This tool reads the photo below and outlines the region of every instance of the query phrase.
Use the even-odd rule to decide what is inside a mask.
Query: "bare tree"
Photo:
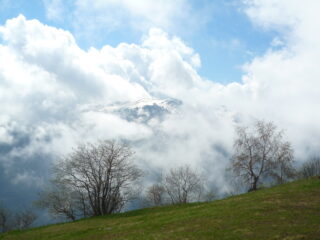
[[[10,228],[10,219],[12,214],[11,213],[8,209],[1,205],[0,206],[0,232],[5,232],[9,230]]]
[[[57,163],[54,169],[54,177],[52,183],[58,191],[55,191],[44,194],[45,203],[47,207],[58,214],[63,214],[68,218],[73,220],[77,218],[79,214],[83,217],[88,216],[95,216],[109,214],[120,211],[127,202],[133,198],[133,186],[135,181],[139,179],[142,173],[133,163],[131,158],[133,154],[129,146],[113,141],[101,141],[96,144],[84,144],[79,146],[69,155]],[[69,194],[64,195],[65,189]]]
[[[203,182],[200,175],[196,172],[192,170],[190,166],[186,165],[175,169],[172,169],[165,175],[163,183],[164,188],[169,196],[172,204],[186,203],[194,201],[200,201],[201,195],[203,188]]]
[[[78,206],[77,202],[79,199],[77,198],[78,192],[74,192],[72,189],[68,188],[68,186],[57,183],[53,181],[51,185],[44,191],[41,192],[39,198],[35,203],[35,206],[40,207],[38,208],[48,209],[49,213],[55,218],[63,217],[68,220],[75,221],[79,217],[86,217],[86,214]]]
[[[202,201],[206,202],[210,202],[215,200],[217,199],[217,195],[215,191],[212,189],[208,189],[210,190],[205,191],[202,198]]]
[[[320,176],[320,158],[319,156],[316,156],[312,157],[306,162],[302,165],[300,172],[300,176],[303,178],[307,178],[315,176]]]
[[[147,198],[150,203],[154,206],[159,206],[164,204],[165,202],[165,190],[164,185],[163,187],[161,183],[156,183],[149,187],[147,191]]]
[[[15,229],[17,229],[21,230],[29,228],[34,222],[37,218],[37,216],[33,211],[29,210],[23,210],[23,211],[16,213],[14,219],[14,225]]]
[[[249,191],[256,190],[262,178],[268,178],[266,177],[274,178],[279,182],[283,182],[285,179],[290,177],[290,172],[292,168],[293,156],[293,151],[289,142],[283,142],[283,131],[277,131],[276,127],[272,122],[256,121],[252,129],[241,127],[237,127],[237,137],[234,143],[234,148],[235,152],[232,158],[232,171],[250,185]]]
[[[296,171],[293,166],[292,164],[293,160],[293,151],[291,147],[290,143],[286,142],[278,145],[275,154],[275,158],[270,171],[270,176],[274,179],[277,184],[282,184],[295,177],[296,175]]]

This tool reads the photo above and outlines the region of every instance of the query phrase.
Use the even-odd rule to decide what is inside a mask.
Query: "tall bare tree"
[[[189,165],[185,165],[177,168],[176,169],[172,169],[165,175],[163,183],[164,188],[169,196],[172,204],[185,203],[194,201],[198,201],[200,200],[203,188],[203,182],[200,175],[196,171],[192,170]]]
[[[267,177],[276,179],[276,181],[281,182],[290,177],[293,159],[293,151],[290,143],[283,140],[283,131],[277,131],[276,127],[272,122],[256,121],[252,128],[240,127],[236,128],[237,137],[234,143],[234,148],[235,152],[232,158],[232,169],[235,174],[243,179],[247,183],[250,185],[249,191],[257,189],[258,185],[262,179]]]
[[[76,218],[79,214],[83,217],[88,216],[95,216],[109,214],[120,211],[124,206],[133,196],[133,189],[134,183],[143,173],[134,164],[131,158],[133,154],[129,146],[115,141],[101,141],[96,144],[84,144],[79,146],[69,155],[58,162],[54,168],[54,177],[52,183],[59,191],[42,194],[45,196],[57,196],[53,199],[47,198],[42,199],[47,207],[53,211],[62,213],[70,219]],[[65,188],[70,196],[64,196],[59,193],[60,189],[63,193]]]

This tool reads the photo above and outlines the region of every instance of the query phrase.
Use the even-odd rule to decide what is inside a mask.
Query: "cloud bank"
[[[115,47],[105,45],[101,49],[91,48],[84,50],[79,47],[70,32],[45,25],[37,20],[28,20],[22,15],[8,21],[0,29],[2,41],[0,48],[0,152],[0,169],[4,184],[33,186],[45,181],[50,163],[70,151],[77,144],[83,141],[93,141],[103,138],[125,138],[135,143],[136,158],[141,167],[150,173],[187,163],[207,173],[210,181],[218,186],[221,192],[228,190],[224,177],[224,171],[231,153],[234,134],[234,126],[239,123],[246,124],[255,119],[273,120],[280,128],[286,129],[286,138],[293,143],[297,161],[303,161],[305,157],[318,151],[320,143],[320,114],[318,110],[320,95],[320,71],[318,65],[320,53],[318,25],[313,24],[317,18],[316,11],[319,7],[317,1],[310,1],[310,6],[300,6],[300,1],[245,1],[245,10],[248,16],[257,26],[278,31],[278,38],[273,43],[281,41],[281,47],[270,46],[266,53],[243,66],[244,75],[241,83],[220,84],[202,78],[197,72],[201,65],[200,56],[179,38],[171,35],[158,28],[152,28],[143,36],[140,44],[121,43]],[[95,111],[96,106],[106,106],[116,102],[130,102],[145,98],[168,98],[180,99],[183,103],[176,113],[169,115],[162,121],[145,124],[127,121],[114,114]],[[121,10],[140,18],[155,21],[157,25],[169,24],[161,20],[170,18],[171,8],[167,6],[165,15],[151,16],[145,10],[149,5],[143,1],[144,5],[134,5],[129,1],[121,1]],[[94,7],[101,9],[107,6],[119,7],[119,1],[96,1]],[[87,5],[86,1],[78,1],[79,11]],[[52,18],[58,17],[58,13],[52,12]]]

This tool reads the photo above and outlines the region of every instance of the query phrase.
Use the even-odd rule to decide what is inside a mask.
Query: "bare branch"
[[[283,135],[283,131],[278,131],[275,125],[271,122],[257,121],[252,128],[240,127],[236,128],[237,137],[234,143],[234,147],[235,153],[232,158],[232,171],[239,177],[241,177],[244,182],[250,184],[250,190],[256,190],[262,178],[267,177],[272,177],[278,183],[282,183],[284,182],[293,175],[293,170],[292,166],[293,158],[293,151],[289,142],[282,142]]]
[[[69,155],[56,164],[54,171],[54,178],[52,182],[59,191],[50,191],[50,195],[54,193],[55,199],[55,203],[53,200],[45,201],[45,205],[54,212],[58,214],[63,214],[69,219],[74,220],[79,217],[103,215],[121,211],[123,207],[132,197],[132,188],[136,180],[140,179],[142,172],[133,163],[131,158],[133,153],[129,146],[124,144],[113,141],[99,141],[96,145],[88,143],[79,146]],[[67,194],[62,194],[58,193],[63,189],[68,189],[68,193],[73,193],[69,198]]]

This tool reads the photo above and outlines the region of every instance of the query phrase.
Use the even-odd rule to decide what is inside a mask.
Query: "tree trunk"
[[[248,192],[255,191],[257,190],[257,185],[259,178],[258,177],[254,177],[253,180],[252,185],[251,183],[251,187]]]

